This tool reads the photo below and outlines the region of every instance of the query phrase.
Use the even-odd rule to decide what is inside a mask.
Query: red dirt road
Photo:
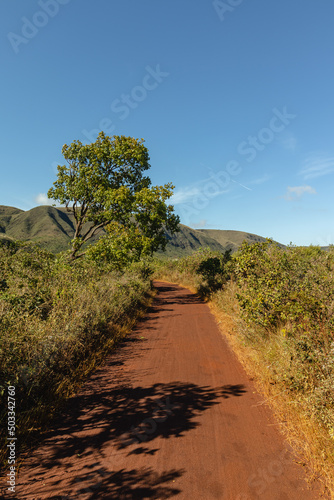
[[[18,478],[17,499],[127,499],[242,500],[307,500],[320,498],[319,485],[305,483],[305,470],[294,463],[289,447],[278,432],[278,425],[222,336],[207,305],[186,289],[173,284],[157,282],[158,295],[146,315],[102,368],[95,372],[77,396],[70,399],[66,410],[52,425],[52,430],[37,450],[25,461]]]

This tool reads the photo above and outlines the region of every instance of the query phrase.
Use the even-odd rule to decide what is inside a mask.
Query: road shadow
[[[230,397],[241,397],[246,391],[243,385],[227,385],[215,388],[188,383],[176,382],[165,384],[158,383],[147,387],[129,385],[126,381],[113,388],[99,387],[101,380],[97,377],[86,392],[71,398],[68,402],[67,408],[52,421],[52,430],[46,434],[44,440],[52,454],[43,460],[43,464],[46,468],[50,468],[63,459],[76,456],[83,456],[87,450],[100,450],[108,444],[112,444],[118,449],[123,449],[135,444],[145,444],[159,437],[165,439],[182,437],[185,433],[199,426],[197,419],[204,411]],[[136,453],[146,453],[146,448],[142,447]],[[66,440],[62,444],[62,438],[66,434]]]
[[[195,304],[204,304],[205,302],[197,295],[191,292],[184,288],[182,288],[177,285],[165,285],[157,283],[154,283],[154,288],[159,292],[153,304],[153,308],[161,306],[168,305],[176,304],[185,306]]]
[[[147,310],[145,316],[138,320],[137,325],[133,328],[133,332],[140,330],[143,326],[149,330],[155,330],[154,322],[155,316],[159,316],[160,319],[166,317],[171,318],[179,316],[183,313],[179,312],[175,312],[174,305],[180,305],[185,306],[202,304],[206,304],[200,297],[192,293],[190,293],[185,289],[178,287],[155,285],[156,290],[159,292],[155,298],[151,306]]]
[[[43,435],[43,440],[26,464],[27,469],[34,471],[32,480],[36,486],[36,497],[23,496],[29,482],[21,485],[22,498],[38,498],[39,491],[45,494],[44,480],[48,490],[49,498],[67,500],[78,498],[93,500],[99,498],[138,499],[163,499],[177,496],[180,492],[174,482],[187,471],[172,469],[159,474],[151,468],[140,468],[141,460],[157,453],[163,439],[181,439],[185,434],[201,425],[199,417],[215,405],[223,404],[227,398],[240,397],[247,391],[243,385],[227,385],[215,387],[180,381],[142,385],[133,379],[135,375],[122,367],[132,357],[140,357],[152,348],[140,331],[149,328],[155,328],[154,321],[156,315],[173,312],[168,304],[179,303],[183,305],[203,303],[197,296],[177,287],[171,287],[165,295],[166,287],[161,286],[162,297],[157,297],[144,318],[139,322],[130,335],[123,339],[116,350],[106,361],[105,365],[94,373],[76,396],[70,398],[50,423],[50,430]],[[133,454],[139,457],[135,467],[121,468],[118,460],[121,455],[128,457]],[[57,496],[56,492],[66,492],[67,496]],[[141,377],[143,369],[139,367]]]
[[[173,469],[160,474],[155,473],[151,468],[147,468],[126,470],[122,469],[111,473],[100,467],[100,469],[88,472],[81,477],[72,479],[68,488],[70,494],[53,496],[47,497],[53,500],[72,500],[83,497],[86,500],[94,500],[102,498],[111,499],[128,500],[139,499],[137,500],[150,499],[162,500],[170,498],[179,494],[181,490],[171,485],[177,478],[181,477],[183,471]]]
[[[66,409],[52,421],[52,428],[44,438],[43,442],[27,465],[31,469],[42,463],[43,468],[35,474],[34,480],[39,481],[50,471],[59,470],[53,477],[58,477],[72,468],[78,468],[78,463],[84,464],[71,480],[73,484],[82,483],[83,487],[92,489],[90,498],[101,498],[104,491],[107,498],[168,498],[177,494],[178,490],[164,484],[182,475],[185,471],[172,470],[160,476],[152,471],[124,470],[111,473],[117,463],[117,452],[132,455],[155,454],[159,449],[158,439],[182,438],[186,433],[199,426],[198,417],[213,405],[221,404],[226,398],[242,396],[246,391],[243,385],[227,385],[215,388],[180,382],[154,384],[148,387],[134,386],[124,383],[108,389],[108,380],[101,381],[98,376],[89,384],[85,392],[70,399]],[[84,467],[85,462],[91,464],[91,471]],[[157,444],[148,446],[149,443],[156,440]]]

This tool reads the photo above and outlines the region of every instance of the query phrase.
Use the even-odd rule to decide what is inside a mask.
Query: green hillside
[[[158,256],[163,256],[177,258],[183,256],[189,255],[201,247],[209,247],[213,250],[220,251],[220,252],[224,251],[224,247],[215,239],[206,234],[182,224],[179,225],[180,232],[173,235],[167,233],[167,237],[168,241],[165,252],[157,252]]]
[[[74,227],[72,222],[66,213],[56,208],[49,206],[40,206],[27,211],[19,211],[9,219],[7,207],[1,207],[2,219],[7,221],[4,233],[8,236],[14,239],[19,240],[32,241],[41,245],[42,247],[47,248],[54,252],[58,252],[67,248],[69,242],[72,236]]]
[[[31,241],[55,253],[69,249],[69,244],[74,234],[74,217],[64,208],[57,208],[50,206],[42,206],[36,207],[28,211],[23,211],[12,207],[0,206],[0,236],[16,240],[27,241]]]
[[[25,211],[12,207],[0,206],[0,239],[14,239],[34,242],[55,253],[68,249],[70,241],[74,234],[74,220],[72,215],[64,208],[48,206],[41,206]],[[165,252],[158,252],[157,255],[173,258],[189,255],[201,247],[209,247],[213,250],[222,252],[229,249],[236,251],[244,240],[251,242],[264,241],[265,238],[246,232],[225,230],[196,229],[180,224],[180,231],[173,235],[167,233],[168,244]]]
[[[220,245],[226,249],[230,249],[235,252],[245,240],[250,243],[260,242],[264,242],[266,239],[263,237],[250,233],[240,231],[230,230],[223,230],[203,229],[197,230],[206,236],[211,238],[217,241]]]
[[[23,211],[19,209],[13,207],[9,207],[0,205],[0,234],[5,233],[6,233],[6,230],[12,219],[14,219],[16,215],[17,215],[24,212]]]

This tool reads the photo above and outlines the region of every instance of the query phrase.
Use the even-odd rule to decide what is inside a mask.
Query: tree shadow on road
[[[148,387],[133,386],[126,383],[108,388],[108,380],[101,385],[101,378],[95,378],[88,384],[85,392],[70,399],[66,410],[52,423],[53,430],[47,435],[41,448],[37,450],[32,460],[27,466],[31,468],[43,463],[43,470],[36,474],[35,480],[42,479],[50,470],[54,478],[75,468],[76,472],[72,479],[73,483],[89,484],[91,499],[103,497],[102,492],[108,493],[107,498],[169,498],[179,491],[162,484],[172,481],[171,477],[179,477],[184,471],[170,471],[161,476],[152,471],[143,473],[137,470],[123,470],[115,472],[117,465],[117,453],[144,455],[157,453],[158,439],[181,438],[185,433],[199,426],[198,417],[209,408],[222,403],[226,398],[242,396],[246,391],[243,385],[227,385],[216,388],[188,383],[176,382],[165,384],[154,384]],[[87,463],[94,467],[92,471],[84,470]]]
[[[236,397],[240,396],[246,392],[243,385],[228,385],[216,388],[189,383],[175,382],[167,384],[155,384],[149,387],[133,386],[126,383],[118,385],[109,389],[99,387],[101,380],[96,378],[85,393],[77,395],[69,400],[68,407],[53,424],[53,430],[45,437],[49,449],[55,443],[52,455],[49,461],[44,459],[44,466],[53,467],[59,460],[72,456],[83,455],[87,449],[95,449],[100,450],[107,444],[111,444],[118,449],[123,449],[135,444],[144,444],[161,437],[165,439],[182,436],[199,425],[197,417],[214,405],[220,404],[223,400],[232,396]],[[62,446],[60,441],[63,435],[69,436]]]
[[[122,469],[111,473],[101,468],[102,469],[92,472],[88,472],[81,477],[73,480],[68,488],[68,494],[47,497],[53,500],[72,500],[75,498],[85,498],[85,500],[93,500],[103,498],[109,499],[128,500],[139,499],[137,500],[150,499],[162,500],[173,497],[182,491],[171,484],[181,476],[183,471],[173,470],[167,471],[161,474],[155,473],[151,468],[147,468],[126,470]]]
[[[167,306],[165,305],[177,304],[185,306],[195,304],[204,304],[205,301],[195,294],[184,288],[181,288],[177,286],[163,286],[155,285],[155,287],[159,292],[153,303],[152,308]],[[171,293],[171,295],[168,294]]]

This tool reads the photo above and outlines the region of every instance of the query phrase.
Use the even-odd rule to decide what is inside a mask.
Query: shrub
[[[243,244],[239,252],[234,255],[234,277],[238,286],[237,298],[244,318],[249,324],[257,326],[257,334],[249,335],[247,341],[255,347],[258,340],[257,335],[261,334],[266,341],[266,352],[271,356],[270,363],[273,376],[276,381],[284,384],[292,393],[302,395],[306,411],[318,419],[334,437],[334,256],[333,250],[326,252],[317,247],[290,247],[283,249],[269,240],[265,243]]]
[[[149,279],[150,271],[148,265],[138,263],[137,267],[121,272],[98,266],[88,261],[80,260],[70,265],[65,255],[55,256],[33,245],[15,243],[0,246],[0,400],[2,408],[6,408],[6,387],[13,384],[16,388],[16,395],[20,403],[20,412],[29,415],[36,408],[47,408],[69,394],[90,366],[94,367],[111,348],[120,334],[122,327],[135,319],[148,296],[151,284]],[[21,433],[27,431],[21,420]]]
[[[173,261],[164,261],[154,260],[155,274],[160,276],[164,275],[172,279],[180,280],[186,285],[196,288],[200,295],[207,297],[215,291],[223,287],[229,277],[229,262],[231,258],[229,250],[223,254],[213,251],[208,248],[200,249],[189,256]]]

